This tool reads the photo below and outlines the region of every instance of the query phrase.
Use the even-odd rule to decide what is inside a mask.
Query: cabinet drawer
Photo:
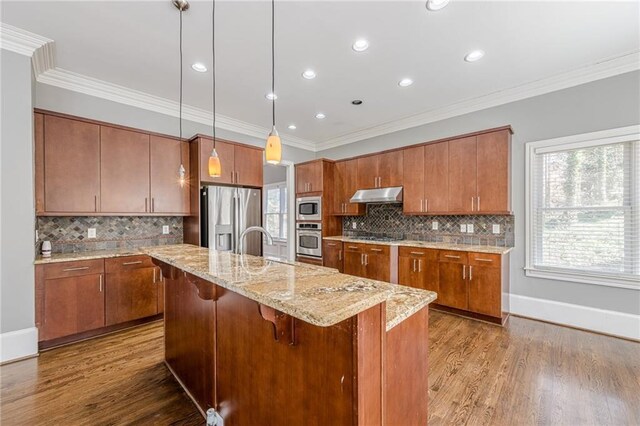
[[[466,264],[468,260],[468,256],[467,252],[464,252],[452,250],[440,250],[439,259],[440,262]]]
[[[359,253],[363,252],[364,246],[363,244],[345,242],[344,245],[344,250],[347,252],[355,252]]]
[[[325,240],[323,244],[327,247],[338,248],[342,248],[342,242],[338,241],[329,240]]]
[[[387,255],[387,257],[390,253],[390,246],[382,245],[377,245],[365,244],[364,247],[364,252],[367,253],[374,254]]]
[[[137,255],[135,256],[130,256],[106,259],[105,260],[105,269],[107,273],[113,273],[142,268],[153,267],[157,266],[153,264],[151,257],[144,255]]]
[[[501,255],[497,254],[477,253],[468,253],[469,261],[468,259],[469,265],[475,266],[494,267],[500,267],[501,263]]]
[[[77,261],[67,262],[63,262],[55,264],[45,265],[44,270],[44,278],[46,279],[61,278],[94,274],[100,274],[104,272],[104,259],[96,259],[94,260]]]
[[[400,246],[399,249],[399,257],[412,257],[424,259],[438,261],[438,250],[432,249],[421,248],[413,247],[404,247]]]

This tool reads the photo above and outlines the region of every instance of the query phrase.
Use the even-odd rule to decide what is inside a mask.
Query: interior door
[[[475,211],[475,198],[477,194],[477,153],[476,136],[454,140],[448,142],[449,156],[449,200],[448,211],[464,213]]]

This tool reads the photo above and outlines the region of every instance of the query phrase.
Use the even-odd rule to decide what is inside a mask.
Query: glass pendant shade
[[[266,145],[265,155],[267,163],[276,165],[280,163],[281,161],[282,152],[281,141],[275,126],[273,126],[272,130],[269,135],[267,140]]]
[[[185,182],[185,179],[186,171],[183,165],[184,164],[180,164],[179,171],[179,182],[181,186],[184,186]]]
[[[208,162],[208,172],[210,177],[221,177],[221,164],[220,159],[214,147],[211,153]]]

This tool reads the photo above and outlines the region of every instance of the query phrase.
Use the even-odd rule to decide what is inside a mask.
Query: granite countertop
[[[144,248],[142,252],[154,258],[294,317],[318,326],[332,326],[382,302],[387,301],[387,331],[436,299],[437,293],[343,274],[334,269],[295,262],[278,262],[260,257],[222,252],[185,244]]]
[[[476,245],[458,244],[442,242],[432,242],[408,240],[390,241],[381,241],[361,240],[356,237],[336,236],[329,237],[323,237],[324,240],[330,240],[346,242],[381,245],[396,246],[404,246],[422,248],[450,250],[495,254],[505,254],[509,252],[514,248],[510,247],[488,246],[480,245]]]
[[[40,255],[36,256],[34,264],[48,264],[52,263],[76,261],[120,257],[145,254],[140,249],[136,248],[122,248],[120,249],[103,250],[69,253],[54,253],[49,257],[43,257]]]

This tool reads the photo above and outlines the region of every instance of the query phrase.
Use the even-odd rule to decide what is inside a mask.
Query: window
[[[527,144],[528,181],[527,186],[527,275],[555,279],[632,288],[640,288],[640,125],[632,127]]]
[[[286,183],[267,185],[264,188],[264,219],[265,229],[276,239],[287,240],[287,194]]]

